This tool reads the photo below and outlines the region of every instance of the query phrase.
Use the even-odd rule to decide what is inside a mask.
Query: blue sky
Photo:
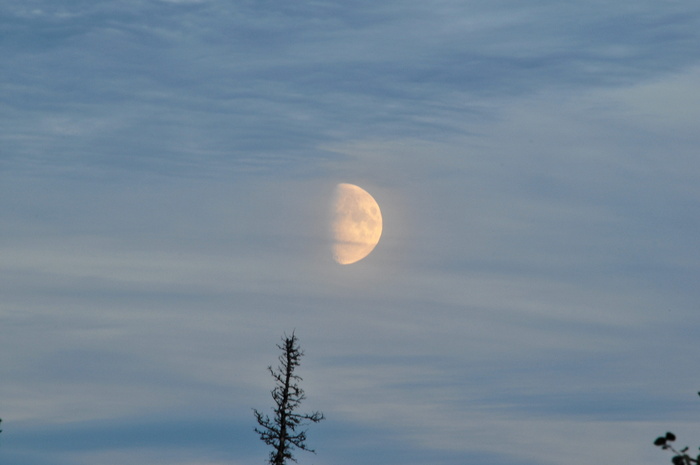
[[[328,419],[309,428],[309,444],[318,454],[298,454],[299,463],[319,465],[586,464],[616,461],[652,465],[669,459],[650,442],[669,428],[690,446],[700,445],[697,422],[700,346],[697,341],[700,264],[700,156],[700,4],[690,0],[583,1],[289,1],[153,0],[88,1],[6,0],[0,4],[0,358],[0,463],[16,465],[208,465],[265,463],[268,451],[255,435],[252,408],[269,409],[272,381],[265,368],[275,361],[280,336],[295,330],[306,353],[300,369],[308,410],[322,410]],[[373,195],[384,212],[384,234],[373,254],[354,265],[340,266],[331,261],[328,208],[337,182],[358,184]]]

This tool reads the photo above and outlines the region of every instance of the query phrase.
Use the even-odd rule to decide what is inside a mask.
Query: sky
[[[700,446],[699,402],[700,198],[700,4],[694,0],[553,1],[487,0],[374,1],[274,0],[3,0],[0,4],[0,332],[0,462],[4,465],[264,465],[269,451],[254,432],[253,408],[270,412],[273,380],[265,368],[277,362],[279,338],[294,331],[305,353],[298,371],[307,396],[302,411],[322,411],[327,419],[308,428],[308,445],[318,453],[297,452],[299,464],[322,465],[543,465],[624,462],[639,465],[666,463],[671,457],[651,443],[668,429],[679,437],[678,445]],[[344,267],[331,260],[330,203],[337,183],[359,184],[382,208],[384,230],[378,246],[364,260]]]

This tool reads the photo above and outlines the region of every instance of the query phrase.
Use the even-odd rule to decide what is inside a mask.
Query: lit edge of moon
[[[347,183],[341,183],[336,186],[333,207],[332,235],[333,239],[333,258],[338,264],[346,265],[358,262],[370,254],[378,243],[381,236],[383,227],[381,211],[377,202],[368,192],[358,186]]]

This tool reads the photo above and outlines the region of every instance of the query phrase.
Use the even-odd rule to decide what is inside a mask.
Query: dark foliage
[[[275,404],[273,408],[274,414],[273,419],[254,408],[254,414],[260,428],[255,428],[261,440],[272,447],[269,459],[270,465],[284,465],[289,460],[296,461],[292,453],[294,448],[311,452],[316,452],[306,446],[306,431],[301,428],[310,422],[317,423],[324,419],[323,413],[315,412],[308,414],[295,413],[306,396],[298,383],[303,379],[294,373],[296,368],[300,365],[300,359],[304,355],[299,346],[294,332],[291,336],[283,336],[281,344],[276,345],[282,352],[278,359],[280,363],[275,370],[270,365],[268,369],[275,381],[276,385],[271,394]]]
[[[700,455],[694,458],[688,454],[689,448],[685,447],[678,451],[671,443],[677,439],[674,433],[668,432],[666,434],[655,439],[654,445],[660,447],[664,450],[668,450],[675,454],[672,458],[671,461],[673,465],[685,465],[700,464]],[[700,395],[699,391],[697,395]]]

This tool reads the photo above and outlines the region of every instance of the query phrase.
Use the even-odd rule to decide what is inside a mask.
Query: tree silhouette
[[[693,459],[688,453],[689,448],[685,447],[679,451],[669,443],[676,441],[676,436],[672,432],[668,432],[663,436],[658,437],[654,442],[654,445],[660,447],[664,450],[669,450],[675,454],[671,461],[675,465],[685,465],[700,464],[700,455]],[[699,391],[697,395],[700,395]]]
[[[271,394],[275,404],[273,409],[274,415],[273,419],[254,408],[254,415],[261,428],[255,428],[261,440],[272,447],[269,459],[270,465],[284,465],[288,459],[297,462],[291,451],[295,448],[315,453],[313,449],[308,448],[306,444],[306,431],[299,429],[310,422],[317,423],[324,419],[324,415],[318,411],[310,414],[295,413],[306,396],[298,383],[303,379],[294,373],[295,369],[300,365],[300,359],[304,354],[298,344],[298,339],[293,332],[291,336],[285,335],[277,346],[283,352],[278,358],[279,364],[275,370],[270,365],[268,369],[275,381],[276,385]]]

